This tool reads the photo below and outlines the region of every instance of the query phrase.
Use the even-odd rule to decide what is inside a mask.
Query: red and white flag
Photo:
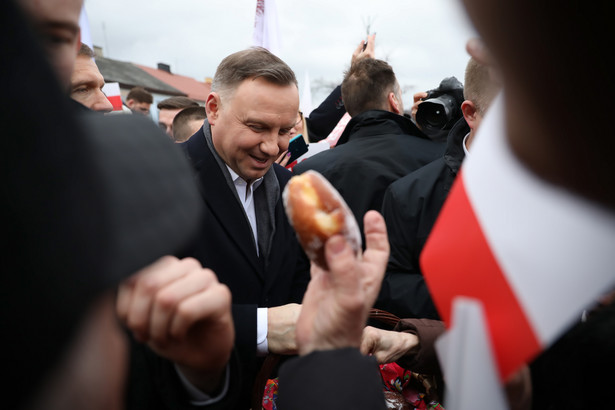
[[[123,111],[123,106],[121,96],[119,83],[115,82],[111,82],[109,83],[105,83],[103,87],[103,91],[108,99],[111,103],[113,107],[113,111]]]
[[[268,50],[272,53],[278,55],[281,47],[277,11],[275,0],[257,0],[254,30],[253,35],[253,46],[257,46],[262,47]]]
[[[615,287],[615,215],[562,189],[547,183],[528,171],[512,153],[505,137],[503,98],[498,96],[484,119],[475,141],[421,255],[421,263],[426,281],[442,319],[451,327],[455,301],[460,297],[478,301],[482,307],[497,371],[501,381],[505,379],[551,344],[581,316],[582,312]]]

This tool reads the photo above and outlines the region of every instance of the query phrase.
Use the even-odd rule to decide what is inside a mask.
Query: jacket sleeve
[[[153,352],[149,347],[130,338],[130,363],[125,398],[125,409],[171,410],[186,410],[197,409],[218,410],[234,408],[240,393],[242,375],[237,354],[233,353],[228,367],[229,375],[228,389],[222,398],[208,405],[192,405],[190,396],[181,381],[173,362],[164,359]]]
[[[375,306],[401,317],[439,319],[418,263],[419,250],[417,252],[417,218],[415,206],[407,201],[405,197],[400,197],[391,185],[385,194],[382,209],[382,214],[385,219],[390,245],[390,256],[380,294]]]
[[[404,368],[421,373],[436,375],[441,375],[441,372],[434,345],[436,340],[445,330],[444,323],[438,320],[420,319],[402,319],[395,328],[394,330],[402,332],[411,333],[418,336],[419,344],[411,351],[406,355],[400,358],[397,363]]]
[[[338,85],[324,101],[306,117],[306,122],[308,130],[309,142],[317,142],[327,137],[337,124],[346,112],[341,95],[341,86]]]
[[[321,409],[346,409],[367,410],[386,409],[383,390],[383,386],[377,363],[374,358],[362,355],[357,349],[351,348],[316,352],[290,360],[283,365],[280,371],[279,384],[278,407],[282,409],[306,410]]]

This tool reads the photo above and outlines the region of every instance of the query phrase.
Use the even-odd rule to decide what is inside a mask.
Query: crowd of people
[[[438,381],[423,393],[438,399],[424,404],[435,409],[446,396],[447,375],[436,355],[436,340],[447,330],[441,305],[436,304],[421,262],[422,251],[476,141],[503,137],[519,167],[545,190],[560,189],[587,214],[582,216],[615,247],[615,188],[610,157],[614,142],[608,133],[606,102],[613,88],[611,59],[604,55],[612,32],[605,6],[584,7],[561,1],[559,18],[531,0],[504,1],[464,0],[465,8],[483,39],[469,42],[460,119],[448,130],[446,143],[429,137],[414,118],[423,94],[416,95],[414,108],[405,107],[393,66],[375,57],[375,35],[358,44],[341,84],[307,117],[300,112],[296,74],[283,60],[261,47],[229,53],[219,64],[204,106],[186,97],[172,97],[158,103],[158,125],[149,118],[153,95],[139,86],[128,93],[124,104],[134,115],[102,115],[114,109],[102,91],[105,82],[95,63],[92,50],[80,42],[79,20],[83,0],[13,0],[2,2],[0,74],[9,96],[2,101],[5,238],[2,268],[7,279],[2,298],[3,358],[10,372],[4,386],[7,408],[40,409],[252,409],[264,407],[262,377],[276,380],[275,409],[387,409],[381,366],[392,363]],[[502,382],[509,408],[581,409],[613,406],[611,367],[615,362],[614,275],[591,306],[554,344]],[[284,211],[283,191],[290,178],[310,169],[322,173],[346,200],[363,233],[363,251],[358,257],[341,235],[333,235],[325,244],[328,271],[309,262]],[[284,167],[290,138],[301,133],[308,143],[322,143],[346,113],[351,117],[336,145],[301,162],[290,171]],[[579,247],[574,258],[594,257],[593,266],[613,270],[614,254]],[[481,130],[493,104],[503,111],[501,137]],[[591,103],[579,103],[571,116],[570,95],[596,89]],[[375,307],[397,319],[392,326],[373,323]],[[523,246],[514,256],[524,264],[542,250]],[[539,225],[535,228],[553,236],[573,234],[564,228]],[[552,282],[563,281],[574,272],[553,272]],[[450,249],[439,249],[438,258],[447,259]]]

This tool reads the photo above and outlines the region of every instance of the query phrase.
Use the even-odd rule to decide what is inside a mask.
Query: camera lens
[[[456,119],[455,114],[457,110],[455,104],[455,100],[452,96],[444,94],[436,98],[427,99],[418,106],[416,117],[417,123],[427,132],[443,130],[447,125]]]

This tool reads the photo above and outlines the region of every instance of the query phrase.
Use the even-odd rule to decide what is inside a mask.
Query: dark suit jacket
[[[221,282],[230,287],[233,300],[233,315],[236,331],[236,346],[247,373],[254,373],[255,365],[256,333],[256,307],[274,307],[293,302],[300,303],[309,280],[309,263],[298,242],[294,231],[288,221],[280,194],[273,211],[275,227],[268,258],[257,256],[250,225],[240,204],[208,145],[203,128],[182,145],[194,167],[205,206],[205,213],[201,227],[201,233],[190,255],[199,260],[203,266],[213,270]],[[274,163],[273,170],[280,186],[280,193],[291,176],[290,172]],[[204,127],[209,131],[209,125],[206,120]]]

